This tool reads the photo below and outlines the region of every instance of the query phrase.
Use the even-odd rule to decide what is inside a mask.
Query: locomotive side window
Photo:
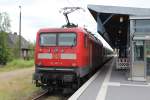
[[[84,40],[85,48],[89,47],[88,46],[88,40],[87,35],[84,35]]]
[[[51,34],[53,33],[49,34],[41,34],[40,37],[40,45],[43,46],[56,46],[56,34]]]
[[[61,46],[75,46],[76,44],[76,34],[74,33],[62,33],[58,34],[58,45]]]

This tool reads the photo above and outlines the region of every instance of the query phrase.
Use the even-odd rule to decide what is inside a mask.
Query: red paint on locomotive
[[[36,84],[40,83],[41,85],[44,84],[53,84],[53,80],[54,81],[59,79],[58,78],[62,81],[65,81],[65,75],[68,75],[67,73],[71,73],[70,75],[74,75],[66,80],[69,82],[75,82],[79,79],[97,70],[100,65],[104,62],[104,55],[103,53],[105,49],[104,49],[102,44],[100,40],[95,37],[89,32],[86,29],[77,27],[74,28],[52,28],[42,29],[38,31],[36,39],[35,58],[35,64],[36,68],[34,76],[34,80],[36,81]],[[43,82],[42,78],[43,79],[45,80]],[[50,83],[50,79],[51,81],[52,83]],[[46,83],[45,81],[46,78]]]

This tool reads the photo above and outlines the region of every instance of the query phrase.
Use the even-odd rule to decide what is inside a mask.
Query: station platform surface
[[[150,84],[147,82],[139,82],[131,81],[127,80],[127,75],[126,77],[127,72],[123,70],[119,71],[115,70],[116,63],[115,58],[114,58],[106,64],[93,76],[80,88],[68,99],[71,100],[150,100]]]

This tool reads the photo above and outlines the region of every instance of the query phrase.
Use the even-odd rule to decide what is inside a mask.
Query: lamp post
[[[21,59],[21,5],[19,5],[20,12],[19,15],[19,56]]]

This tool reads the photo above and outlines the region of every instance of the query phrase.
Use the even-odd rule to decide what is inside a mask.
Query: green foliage
[[[9,43],[8,38],[8,33],[10,26],[10,20],[8,14],[5,12],[1,13],[0,11],[0,64],[5,64],[9,61],[11,61],[15,59],[19,59],[20,57],[19,42],[19,37],[16,37],[12,44]],[[34,57],[34,51],[35,43],[29,43],[29,47],[28,47],[29,49],[29,58],[33,59]],[[26,58],[27,60],[28,58],[28,57]],[[11,48],[10,46],[11,44]]]
[[[1,64],[5,64],[8,60],[9,56],[8,58],[9,55],[9,52],[7,38],[7,33],[5,32],[0,32],[0,62]]]
[[[34,65],[34,60],[32,60],[34,59],[30,60],[16,59],[14,60],[13,60],[7,63],[7,65],[6,65],[2,68],[0,68],[0,72],[3,72],[17,69],[26,68],[33,67]]]
[[[9,31],[10,26],[10,22],[8,14],[5,12],[1,13],[0,14],[0,64],[5,64],[9,59],[9,55],[10,55],[8,47],[8,41],[7,43],[8,33],[7,35],[6,31]]]

